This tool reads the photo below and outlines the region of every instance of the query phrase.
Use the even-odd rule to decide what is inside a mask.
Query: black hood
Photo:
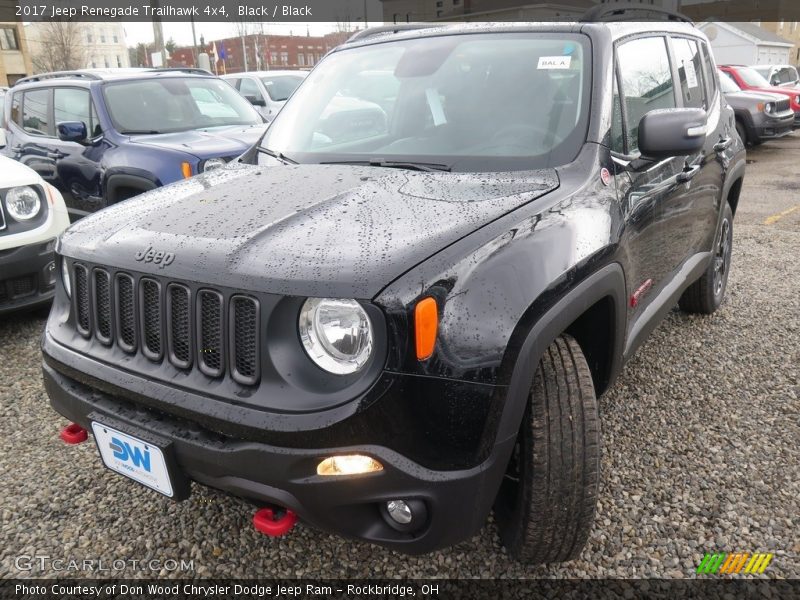
[[[371,298],[390,282],[441,249],[512,210],[555,189],[559,185],[555,170],[485,174],[422,172],[388,168],[327,165],[257,167],[238,164],[146,193],[90,216],[68,229],[61,239],[60,250],[65,255],[115,267],[167,275],[172,278],[289,295]],[[166,266],[135,260],[149,249],[172,254],[173,260]]]

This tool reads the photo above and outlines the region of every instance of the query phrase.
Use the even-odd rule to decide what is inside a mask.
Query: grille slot
[[[163,357],[162,307],[161,286],[158,281],[148,278],[141,278],[139,285],[139,293],[141,328],[142,352],[149,360],[158,361]]]
[[[118,333],[117,342],[120,348],[129,353],[135,352],[136,346],[136,330],[135,307],[134,281],[132,277],[124,273],[118,273],[115,278],[116,292],[116,330]]]
[[[169,359],[178,368],[186,369],[191,365],[193,348],[191,330],[191,294],[189,289],[182,285],[176,284],[170,284],[167,289],[167,311]]]
[[[232,376],[237,382],[247,385],[253,385],[258,381],[259,375],[260,356],[259,347],[260,340],[259,307],[258,301],[246,296],[238,295],[231,298],[229,318],[231,365]]]
[[[110,278],[107,271],[100,269],[94,269],[93,274],[93,279],[94,291],[93,295],[94,301],[95,335],[100,342],[108,345],[112,342],[112,322],[111,291]]]
[[[86,267],[77,263],[74,267],[74,295],[76,310],[76,319],[77,329],[80,334],[86,337],[90,336],[90,304],[88,278],[88,272]]]
[[[198,335],[198,361],[200,369],[203,373],[212,377],[218,377],[222,375],[224,370],[223,353],[223,300],[222,295],[215,291],[209,290],[201,290],[198,294],[197,325]]]
[[[163,369],[177,369],[183,372],[196,371],[212,378],[230,377],[233,382],[245,386],[257,386],[261,376],[261,304],[257,298],[239,292],[228,296],[217,290],[205,288],[199,290],[190,285],[147,274],[141,276],[120,271],[104,266],[72,263],[73,317],[77,331],[96,347],[115,345],[130,355],[140,354],[152,362],[162,362]],[[5,282],[0,288],[0,292],[12,290],[10,282]]]

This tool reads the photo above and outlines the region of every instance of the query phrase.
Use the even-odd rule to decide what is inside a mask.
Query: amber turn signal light
[[[184,179],[188,179],[188,178],[192,177],[192,173],[191,166],[189,162],[182,162],[181,164],[182,174]]]
[[[417,303],[414,313],[416,355],[419,360],[427,360],[433,353],[437,335],[438,325],[438,308],[435,299],[431,297],[426,297]]]

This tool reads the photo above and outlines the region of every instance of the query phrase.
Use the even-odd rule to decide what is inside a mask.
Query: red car
[[[795,114],[794,127],[796,129],[800,128],[800,88],[796,87],[790,88],[773,86],[759,73],[751,67],[738,65],[725,65],[718,68],[731,78],[743,90],[749,90],[777,94],[781,94],[789,97],[790,101],[790,105]]]

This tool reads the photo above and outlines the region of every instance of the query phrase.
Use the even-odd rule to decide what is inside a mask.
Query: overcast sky
[[[283,34],[306,35],[307,27],[311,35],[322,35],[334,31],[336,27],[335,23],[273,23],[265,24],[264,31],[268,34]],[[231,37],[237,34],[236,25],[229,22],[204,22],[195,24],[195,28],[198,45],[202,34],[206,41]],[[134,46],[139,43],[148,43],[153,41],[153,27],[151,22],[122,22],[126,35],[126,42],[128,46]],[[192,32],[190,22],[177,23],[173,22],[164,22],[163,29],[165,42],[171,38],[180,46],[192,45]]]

